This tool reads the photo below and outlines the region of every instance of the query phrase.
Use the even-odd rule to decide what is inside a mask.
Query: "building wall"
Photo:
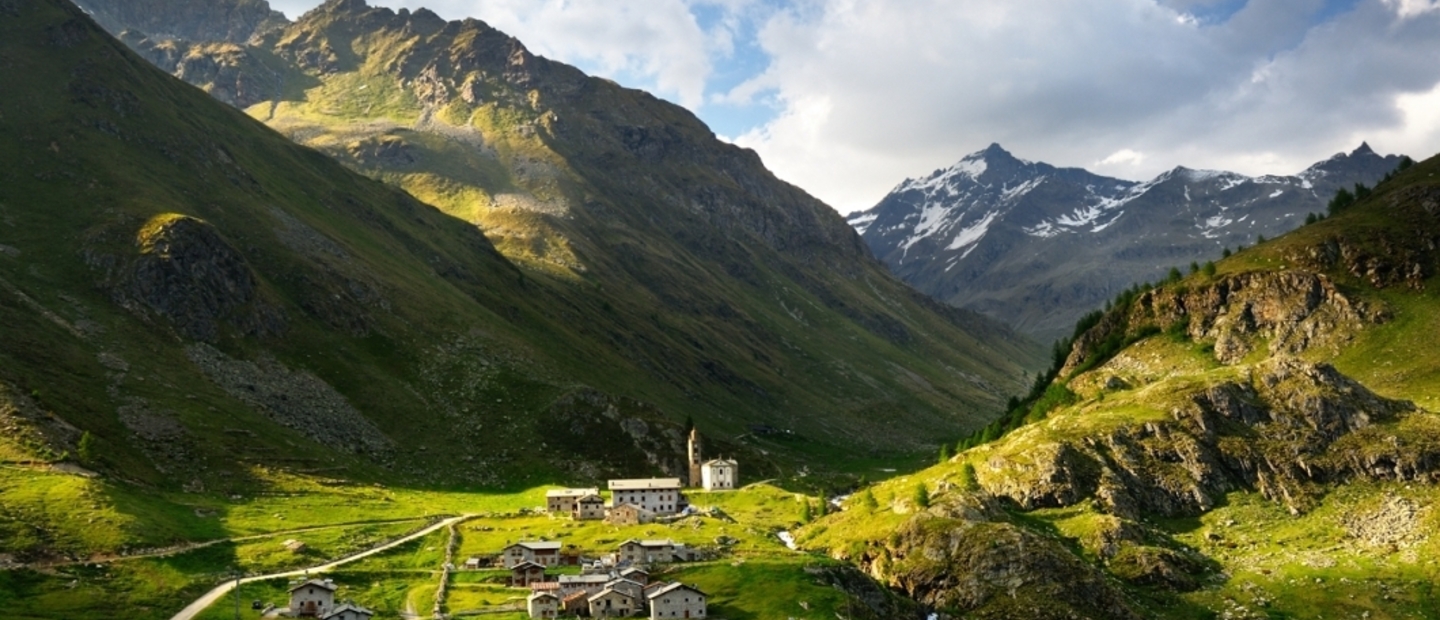
[[[705,597],[696,592],[684,588],[656,597],[649,599],[650,609],[650,618],[655,619],[688,618],[706,618],[706,604]]]
[[[332,610],[334,606],[334,593],[324,588],[311,585],[292,591],[290,599],[290,608],[293,613],[322,616]]]
[[[559,609],[560,605],[557,599],[546,597],[531,599],[528,604],[528,612],[530,618],[556,618],[559,613]]]
[[[736,488],[737,467],[727,464],[707,464],[702,469],[703,487],[707,490],[730,490]]]
[[[577,508],[574,513],[575,518],[579,520],[596,520],[605,518],[605,508],[603,502],[592,502],[590,503],[583,503],[577,504]]]
[[[589,601],[589,610],[592,617],[627,617],[633,615],[638,609],[638,605],[634,599],[622,593],[612,591]]]
[[[673,514],[679,511],[682,498],[679,488],[672,489],[654,489],[620,490],[613,492],[613,505],[631,504],[639,506],[658,514]]]

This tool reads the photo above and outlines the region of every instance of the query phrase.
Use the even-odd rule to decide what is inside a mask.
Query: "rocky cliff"
[[[1127,294],[1076,339],[1051,388],[1071,395],[1031,409],[1024,425],[934,468],[858,492],[844,511],[800,533],[802,543],[860,564],[878,579],[953,617],[1255,617],[1376,614],[1397,618],[1424,608],[1428,595],[1398,596],[1437,571],[1420,559],[1440,542],[1427,528],[1440,497],[1440,418],[1433,409],[1440,358],[1425,344],[1437,318],[1433,295],[1439,158],[1381,184],[1374,195],[1352,210],[1222,260],[1213,274],[1201,273]],[[1366,565],[1363,582],[1347,571]]]

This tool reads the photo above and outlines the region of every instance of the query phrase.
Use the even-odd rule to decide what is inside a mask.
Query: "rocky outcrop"
[[[261,61],[250,48],[228,43],[197,44],[181,39],[155,39],[137,31],[127,30],[117,35],[121,40],[153,64],[204,90],[220,101],[242,109],[263,101],[279,98],[283,83],[281,75]]]
[[[1012,451],[994,454],[988,461],[991,474],[981,478],[988,492],[1011,499],[1023,509],[1068,506],[1093,496],[1101,510],[1134,520],[1144,515],[1194,516],[1213,508],[1229,490],[1253,489],[1299,513],[1310,508],[1319,484],[1357,479],[1440,480],[1440,452],[1431,447],[1394,462],[1398,435],[1377,423],[1395,424],[1415,409],[1410,403],[1384,399],[1328,366],[1281,356],[1246,369],[1249,381],[1228,381],[1200,391],[1170,410],[1170,420],[1126,426],[1073,443],[1045,443],[1027,448],[1022,459]],[[1425,436],[1422,429],[1404,432],[1407,437]]]
[[[182,337],[203,342],[217,342],[226,324],[245,336],[267,337],[285,334],[287,324],[283,311],[262,292],[258,278],[241,255],[207,222],[189,216],[166,214],[151,219],[134,235],[134,245],[119,256],[94,246],[82,252],[86,261],[101,274],[100,285],[109,290],[117,303],[144,318],[158,317],[164,320]],[[107,232],[115,233],[113,225]]]
[[[1389,317],[1384,310],[1344,294],[1328,276],[1299,270],[1274,272],[1251,272],[1229,275],[1195,287],[1169,286],[1143,292],[1125,309],[1108,313],[1098,325],[1077,337],[1059,375],[1066,378],[1087,363],[1093,365],[1097,357],[1115,352],[1113,347],[1103,346],[1108,342],[1122,342],[1156,331],[1179,331],[1198,342],[1212,343],[1216,360],[1228,364],[1239,363],[1262,343],[1268,343],[1268,353],[1294,355],[1319,347],[1337,348],[1364,326],[1385,321]]]
[[[287,22],[282,13],[271,9],[265,0],[208,0],[204,2],[185,0],[77,0],[77,4],[92,16],[103,28],[116,35],[127,29],[133,29],[164,38],[241,43],[284,26]]]
[[[903,591],[914,600],[936,609],[962,611],[965,618],[1102,619],[1129,619],[1141,617],[1126,603],[1124,595],[1099,569],[1087,564],[1058,542],[1009,523],[960,520],[924,515],[908,521],[886,540],[868,550],[860,562],[877,579]]]

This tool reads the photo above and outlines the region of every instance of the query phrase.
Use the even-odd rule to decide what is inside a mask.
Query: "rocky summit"
[[[1099,176],[1077,168],[1062,168],[1018,158],[995,144],[931,175],[903,182],[874,207],[847,217],[874,251],[901,278],[936,298],[1004,320],[1044,342],[1066,336],[1078,318],[1132,284],[1161,278],[1168,269],[1219,258],[1224,249],[1253,244],[1258,236],[1272,237],[1300,226],[1310,214],[1322,214],[1337,190],[1357,183],[1372,184],[1397,166],[1401,156],[1380,156],[1364,144],[1349,154],[1337,154],[1293,176],[1251,176],[1178,167],[1144,183]]]

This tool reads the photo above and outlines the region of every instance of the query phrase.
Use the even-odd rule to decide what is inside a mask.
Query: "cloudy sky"
[[[532,51],[656,94],[695,111],[721,137],[758,151],[772,170],[844,212],[870,207],[901,180],[930,173],[996,141],[1020,157],[1141,181],[1177,165],[1261,174],[1290,174],[1366,140],[1378,151],[1424,158],[1440,152],[1440,0],[751,0],[369,0],[382,6],[432,9],[447,18],[475,17],[520,38]],[[319,0],[270,0],[293,19]]]

